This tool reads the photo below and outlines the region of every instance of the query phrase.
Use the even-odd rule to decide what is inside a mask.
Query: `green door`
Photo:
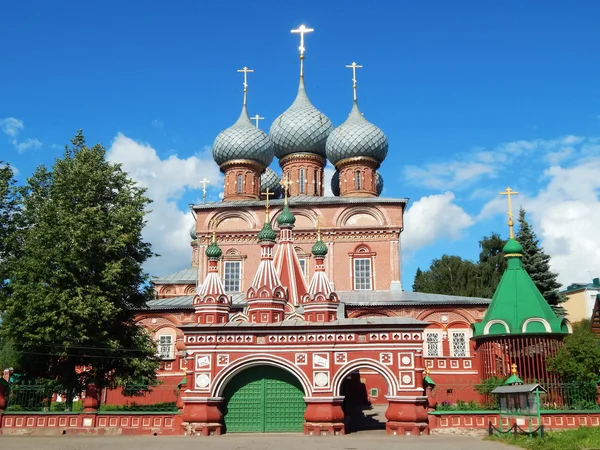
[[[303,429],[305,405],[303,391],[299,382],[293,375],[286,371],[272,366],[255,366],[241,372],[230,381],[225,388],[224,395],[224,416],[226,432],[299,432]]]

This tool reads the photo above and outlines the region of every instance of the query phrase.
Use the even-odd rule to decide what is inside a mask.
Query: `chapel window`
[[[158,355],[160,359],[173,359],[173,336],[169,335],[160,335],[158,343]]]
[[[243,192],[243,175],[239,174],[241,175],[237,175],[237,193],[240,194]]]
[[[372,276],[371,265],[371,258],[354,258],[354,290],[371,290],[372,288],[371,280]]]
[[[314,195],[317,196],[319,195],[318,190],[318,169],[315,169],[314,172]]]
[[[224,261],[224,269],[223,280],[224,288],[226,292],[241,292],[241,261]]]
[[[469,356],[469,351],[467,335],[466,331],[455,331],[450,333],[450,341],[451,357],[465,357]]]
[[[299,259],[298,261],[302,272],[305,279],[306,279],[307,275],[307,260],[305,259]]]
[[[305,171],[303,168],[299,170],[299,190],[300,194],[304,194],[305,192]]]
[[[356,190],[360,190],[361,188],[361,173],[358,169],[355,173],[355,180]]]
[[[425,332],[424,352],[424,356],[429,357],[435,357],[442,356],[441,345],[441,340],[439,332]]]

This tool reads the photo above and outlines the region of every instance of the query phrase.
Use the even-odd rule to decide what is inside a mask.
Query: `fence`
[[[431,396],[435,404],[435,409],[442,411],[463,411],[494,410],[498,408],[497,399],[491,393],[494,387],[504,384],[502,379],[489,379],[485,382],[467,381],[459,380],[436,385]],[[548,391],[540,396],[541,410],[600,410],[598,387],[596,383],[541,383],[542,387]]]
[[[167,385],[161,385],[150,387],[139,385],[128,385],[122,388],[112,389],[106,389],[101,393],[99,412],[122,411],[173,412],[177,412],[176,404],[179,396],[179,390],[177,386]],[[9,389],[8,401],[4,411],[11,412],[23,411],[28,412],[40,412],[47,411],[52,412],[67,411],[66,394],[55,391],[46,385],[28,384],[12,384]],[[80,396],[75,396],[70,411],[78,412],[83,410],[82,400]]]

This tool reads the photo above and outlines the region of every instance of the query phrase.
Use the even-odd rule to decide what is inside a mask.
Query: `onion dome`
[[[334,166],[340,161],[347,158],[364,156],[372,158],[381,164],[387,155],[388,149],[388,141],[381,129],[367,121],[359,110],[358,104],[355,100],[350,114],[346,121],[332,132],[327,140],[326,147],[326,155],[328,159]]]
[[[268,135],[251,123],[248,115],[246,105],[243,105],[242,111],[238,119],[234,125],[221,132],[216,138],[213,144],[213,158],[219,166],[228,161],[239,159],[256,161],[266,168],[272,161],[274,156],[274,151],[272,143]]]
[[[285,204],[283,209],[276,219],[280,227],[283,226],[287,225],[292,226],[295,224],[296,219],[295,217],[290,210],[287,204]]]
[[[277,173],[267,167],[260,177],[260,192],[266,192],[267,189],[274,194],[271,197],[271,199],[276,199],[281,197],[281,187],[280,182],[281,180]]]
[[[327,255],[328,251],[327,247],[320,238],[315,242],[315,243],[312,248],[312,254],[317,257],[323,257]]]
[[[275,120],[271,126],[269,134],[274,146],[276,156],[280,159],[290,154],[303,152],[314,153],[324,157],[327,139],[334,128],[331,120],[313,106],[306,94],[303,77],[301,77],[298,92],[296,98],[290,107]]]
[[[275,241],[277,236],[270,223],[266,221],[261,230],[258,234],[258,238],[259,242],[262,241]]]
[[[331,181],[331,189],[334,196],[340,196],[340,185],[339,172],[340,171],[336,170],[333,175]],[[376,172],[376,196],[380,196],[383,190],[384,186],[384,180],[382,175],[378,172]]]
[[[189,232],[190,238],[193,240],[197,240],[196,225],[195,223],[190,229]]]
[[[214,235],[213,234],[213,239],[212,241],[206,249],[205,252],[206,256],[210,259],[219,259],[222,255],[222,251],[216,241],[216,239]]]
[[[515,239],[514,238],[510,238],[505,245],[503,249],[503,253],[506,255],[513,255],[518,254],[518,255],[522,254],[523,250],[523,249],[520,243]]]

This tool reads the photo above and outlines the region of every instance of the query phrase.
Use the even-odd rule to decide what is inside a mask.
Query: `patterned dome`
[[[238,159],[252,160],[261,164],[266,167],[272,162],[274,155],[274,151],[272,143],[269,137],[261,130],[254,125],[250,120],[247,112],[246,105],[244,105],[240,116],[234,125],[226,129],[219,134],[215,140],[213,146],[213,158],[219,166],[228,161]]]
[[[197,238],[196,228],[196,224],[193,224],[189,231],[190,237],[192,240],[196,240]]]
[[[334,196],[340,196],[340,189],[339,172],[340,171],[336,170],[333,175],[331,181],[331,189]],[[377,196],[380,196],[383,190],[384,186],[384,180],[382,176],[379,172],[376,172],[376,192]]]
[[[383,162],[388,153],[388,142],[386,136],[379,128],[367,121],[359,110],[357,102],[355,100],[350,114],[346,121],[332,132],[327,140],[326,147],[326,155],[330,162],[335,165],[340,161],[347,158],[365,156],[373,158],[379,163]]]
[[[281,189],[280,180],[281,180],[277,173],[267,167],[260,177],[260,192],[266,192],[267,187],[271,193],[272,192],[275,194],[269,199],[276,199],[281,197],[282,190]],[[261,198],[265,196],[261,196]]]
[[[324,157],[327,139],[334,128],[330,120],[312,105],[306,94],[303,78],[301,77],[297,96],[292,105],[272,123],[269,134],[274,145],[276,158],[282,158],[290,154],[304,152],[315,153]]]

